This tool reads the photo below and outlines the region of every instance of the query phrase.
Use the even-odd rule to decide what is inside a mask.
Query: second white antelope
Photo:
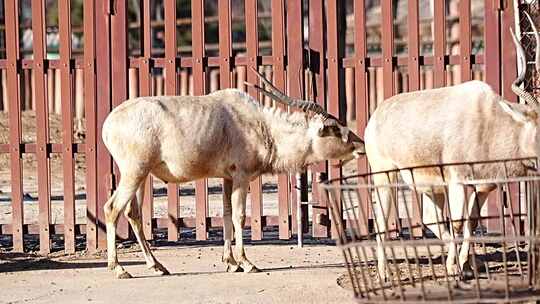
[[[512,32],[517,51],[521,72],[512,85],[512,90],[524,100],[526,104],[509,103],[496,93],[484,82],[472,81],[449,87],[400,94],[388,99],[379,106],[371,118],[365,131],[366,154],[373,172],[439,164],[533,157],[540,157],[540,108],[536,98],[519,87],[525,76],[526,62],[523,48]],[[481,207],[494,187],[479,187],[467,199],[464,187],[458,182],[472,177],[469,166],[450,166],[444,173],[444,181],[450,184],[448,188],[448,201],[452,220],[463,220],[463,243],[460,250],[457,267],[455,246],[449,246],[446,266],[448,273],[454,274],[463,269],[468,259],[471,230],[470,215],[475,202]],[[377,226],[379,231],[377,256],[379,273],[383,279],[388,275],[383,245],[388,224],[386,216],[392,208],[392,189],[380,188],[374,209],[377,214]],[[444,188],[429,193],[424,192],[423,221],[438,238],[450,240],[453,236],[445,225],[438,224],[436,218],[442,216],[442,208],[445,198]],[[443,181],[440,170],[414,169],[414,180],[408,171],[400,171],[405,183],[424,184]],[[504,176],[500,166],[488,164],[475,168],[474,177],[480,179],[491,179]],[[516,176],[525,175],[530,165],[522,162],[512,162],[507,165],[507,174]],[[396,174],[377,174],[372,182],[376,185],[396,182]],[[540,72],[540,36],[531,19],[528,15],[536,40],[536,69]],[[463,210],[466,205],[469,210]]]

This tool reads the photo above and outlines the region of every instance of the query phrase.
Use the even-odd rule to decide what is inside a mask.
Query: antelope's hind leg
[[[116,244],[116,227],[119,215],[134,198],[138,187],[138,182],[135,180],[128,177],[123,177],[120,181],[118,188],[109,199],[104,206],[104,211],[106,222],[107,244],[108,264],[108,268],[114,271],[117,278],[123,279],[126,278],[131,278],[131,276],[118,262]]]
[[[150,247],[146,239],[142,228],[141,207],[143,203],[145,184],[144,179],[140,184],[136,193],[136,200],[132,199],[130,204],[126,207],[125,213],[136,237],[143,253],[148,269],[153,270],[154,273],[160,275],[166,275],[170,274],[168,270],[160,263],[157,260],[153,255],[150,249]]]

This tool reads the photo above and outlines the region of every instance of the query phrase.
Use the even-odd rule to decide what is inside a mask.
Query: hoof
[[[154,273],[161,276],[162,275],[170,275],[170,273],[165,267],[160,264],[156,264],[156,265],[150,267],[151,271],[152,269]]]
[[[258,273],[262,271],[256,267],[257,266],[251,265],[251,267],[247,268],[244,269],[244,272],[247,273]]]
[[[232,273],[238,272],[242,272],[244,270],[238,265],[234,265],[228,264],[226,268],[226,271]]]
[[[464,281],[468,281],[469,280],[474,279],[474,272],[469,262],[467,262],[463,265],[462,270],[462,278]]]
[[[133,277],[127,272],[125,271],[123,272],[122,272],[116,275],[116,278],[119,279],[129,279]]]

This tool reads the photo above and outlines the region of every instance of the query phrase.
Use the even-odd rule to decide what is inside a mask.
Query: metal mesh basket
[[[479,303],[527,301],[540,299],[540,270],[538,260],[540,256],[540,176],[509,177],[505,175],[496,179],[470,179],[451,184],[444,182],[444,178],[431,184],[406,183],[399,180],[392,183],[375,185],[373,181],[376,174],[394,174],[398,176],[405,172],[414,178],[414,167],[406,170],[400,170],[354,176],[326,182],[322,185],[324,198],[329,200],[334,232],[345,259],[348,274],[341,279],[340,283],[343,287],[352,289],[358,300],[365,302],[434,302]],[[461,235],[467,214],[466,212],[459,216],[449,214],[450,210],[449,187],[464,187],[465,204],[478,204],[479,193],[488,187],[492,189],[482,210],[472,208],[469,219],[473,229],[470,237],[465,238]],[[446,266],[450,246],[455,246],[457,252],[465,240],[470,242],[468,267],[460,267],[451,275]],[[385,280],[377,269],[377,238],[384,233],[382,246],[387,271]],[[383,191],[391,191],[390,211],[380,212],[376,203]],[[453,237],[442,240],[436,238],[431,230],[435,228],[446,227]],[[435,221],[425,222],[420,215],[434,207]],[[439,210],[432,204],[426,204],[426,199],[434,197],[435,193],[439,194],[437,201],[443,206]],[[439,170],[443,176],[450,164],[420,168]],[[387,227],[383,233],[379,228],[381,212]],[[462,163],[456,165],[473,167],[486,165],[483,163]],[[458,254],[455,260],[459,266]]]

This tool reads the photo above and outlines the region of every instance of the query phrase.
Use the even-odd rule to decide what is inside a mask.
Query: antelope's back
[[[457,162],[507,158],[516,152],[507,150],[514,147],[496,145],[503,134],[508,142],[517,141],[518,131],[512,118],[504,112],[498,102],[502,99],[486,84],[479,81],[472,81],[455,86],[407,93],[394,96],[381,104],[370,119],[365,132],[365,141],[367,155],[373,170],[381,170]]]
[[[225,90],[202,96],[164,96],[144,97],[128,100],[113,110],[106,120],[103,127],[103,139],[109,150],[115,159],[129,157],[125,154],[135,155],[135,157],[174,163],[180,166],[186,164],[213,163],[213,159],[226,157],[229,153],[231,148],[241,147],[240,143],[245,140],[244,130],[255,130],[249,126],[255,123],[260,112],[257,105],[251,101],[250,97],[237,90]]]

